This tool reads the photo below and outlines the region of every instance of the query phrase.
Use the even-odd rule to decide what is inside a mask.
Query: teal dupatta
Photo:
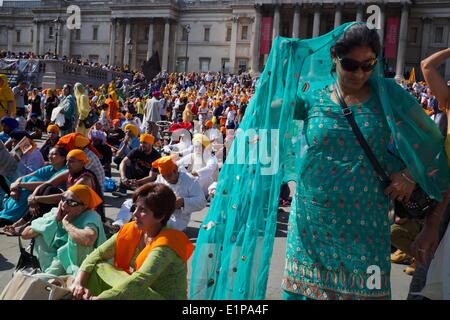
[[[333,65],[329,50],[346,30],[355,23],[347,23],[318,38],[304,40],[281,38],[275,39],[267,63],[236,136],[226,162],[220,173],[215,196],[208,213],[201,226],[193,260],[190,299],[264,299],[266,290],[276,228],[279,192],[281,184],[288,181],[298,182],[302,155],[306,147],[303,131],[302,95],[335,82],[335,77],[331,70]],[[381,62],[373,72],[370,80],[381,102],[398,153],[417,182],[426,192],[438,200],[442,199],[441,193],[450,188],[450,174],[444,147],[444,140],[435,124],[421,109],[415,98],[390,79],[383,78]]]

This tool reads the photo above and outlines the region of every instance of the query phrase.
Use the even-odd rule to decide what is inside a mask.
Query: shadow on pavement
[[[0,254],[0,271],[3,271],[12,269],[15,265],[7,260],[4,256]]]

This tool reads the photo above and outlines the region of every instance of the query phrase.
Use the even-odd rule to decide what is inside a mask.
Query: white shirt
[[[178,159],[177,164],[181,171],[185,171],[187,170],[191,171],[196,171],[198,175],[197,179],[206,197],[208,194],[208,189],[211,184],[215,181],[217,181],[218,171],[218,162],[217,158],[213,155],[209,155],[209,156],[205,164],[203,160],[203,155],[200,155],[200,159],[196,158],[194,153],[190,153],[179,160]]]
[[[185,172],[179,172],[179,178],[177,184],[170,184],[159,174],[155,182],[164,184],[171,188],[177,197],[184,199],[184,206],[180,209],[176,209],[169,220],[167,224],[171,227],[181,231],[185,231],[190,221],[192,212],[199,211],[206,207],[207,204],[204,193],[197,179]]]

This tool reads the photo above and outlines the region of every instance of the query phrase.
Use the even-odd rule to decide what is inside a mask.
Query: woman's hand
[[[59,202],[58,207],[57,213],[55,218],[57,222],[58,221],[62,221],[64,217],[64,214],[62,208],[62,202]]]
[[[384,193],[391,198],[400,201],[409,201],[410,197],[416,186],[416,184],[413,180],[408,177],[406,172],[396,172],[390,176],[391,184],[385,189]]]
[[[438,227],[425,226],[419,234],[414,241],[411,246],[411,251],[413,255],[422,266],[426,266],[431,260],[437,248],[438,244]]]
[[[76,282],[74,282],[70,290],[71,290],[73,298],[76,300],[88,300],[91,298],[91,294],[89,290],[81,285],[80,283]]]

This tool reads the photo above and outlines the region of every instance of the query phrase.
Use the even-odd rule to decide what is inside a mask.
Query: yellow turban
[[[139,130],[135,125],[131,124],[127,124],[124,128],[124,130],[125,132],[129,130],[133,133],[133,135],[137,137],[139,134]]]
[[[201,143],[205,148],[209,146],[210,144],[210,140],[205,135],[199,134],[195,134],[192,140],[192,142],[193,144],[199,142],[197,143]]]
[[[154,143],[155,138],[150,134],[142,134],[140,137],[140,142],[145,142],[151,145],[155,144]]]
[[[176,164],[172,160],[171,156],[166,156],[160,158],[152,163],[152,167],[154,168],[158,168],[159,171],[161,175],[164,175],[169,174],[176,170],[178,168]]]
[[[82,161],[85,166],[89,163],[89,159],[83,151],[78,149],[74,149],[68,153],[66,158],[68,159],[72,157],[80,161]]]
[[[102,200],[94,190],[88,186],[81,184],[77,184],[67,189],[73,192],[88,209],[94,209],[103,202],[102,201]]]
[[[47,128],[47,132],[53,131],[52,130],[57,132],[59,135],[60,131],[60,128],[56,125],[49,125]]]

